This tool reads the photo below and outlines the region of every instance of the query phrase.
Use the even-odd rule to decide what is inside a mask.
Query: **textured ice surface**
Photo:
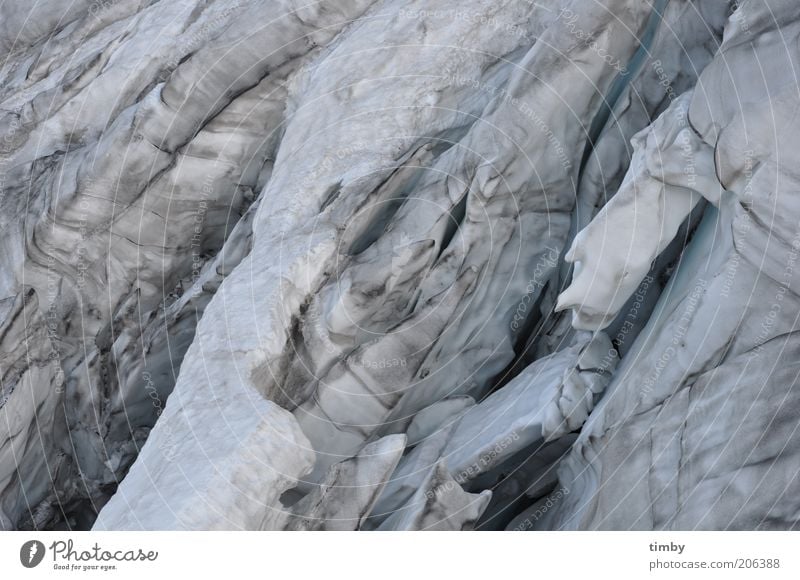
[[[796,381],[798,290],[797,111],[800,17],[795,0],[540,0],[336,0],[310,4],[294,0],[124,0],[93,3],[9,0],[0,5],[0,487],[0,529],[695,529],[794,529],[800,512]]]

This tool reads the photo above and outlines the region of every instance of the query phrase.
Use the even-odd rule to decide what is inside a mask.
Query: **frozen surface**
[[[794,0],[541,0],[336,0],[310,4],[296,0],[124,0],[94,3],[10,0],[0,5],[0,481],[0,529],[77,529],[791,529],[798,526],[800,503],[796,321],[800,312],[798,137],[800,13]]]

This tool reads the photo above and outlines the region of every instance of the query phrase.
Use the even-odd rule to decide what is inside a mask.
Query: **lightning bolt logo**
[[[20,561],[23,566],[27,568],[33,568],[40,564],[44,557],[46,550],[43,543],[37,540],[30,540],[23,544],[20,550]]]

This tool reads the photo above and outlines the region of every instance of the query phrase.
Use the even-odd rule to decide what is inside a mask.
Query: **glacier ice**
[[[222,0],[26,2],[11,0],[0,5],[0,464],[0,529],[476,530],[480,529],[795,529],[800,511],[795,372],[800,204],[795,200],[800,13],[794,0],[539,0],[322,0]]]

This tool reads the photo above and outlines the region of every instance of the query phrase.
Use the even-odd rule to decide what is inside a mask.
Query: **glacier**
[[[794,0],[320,0],[76,0],[69,3],[8,1],[0,5],[0,450],[0,530],[780,530],[800,528],[800,444],[796,364],[800,310],[800,202],[795,201],[800,11]]]

